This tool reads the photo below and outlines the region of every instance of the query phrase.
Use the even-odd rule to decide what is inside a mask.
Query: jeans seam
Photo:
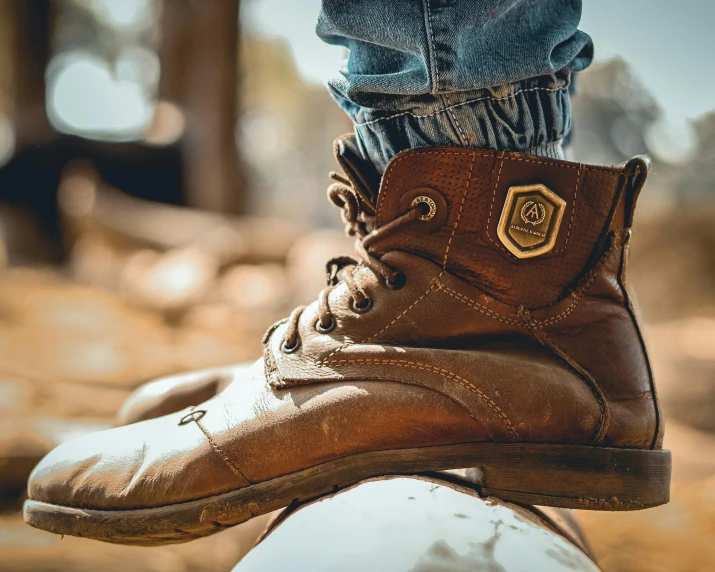
[[[518,95],[524,93],[537,91],[552,92],[568,91],[570,81],[566,85],[556,88],[543,88],[539,87],[522,89],[515,91],[511,94],[501,97],[495,97],[491,94],[451,105],[447,107],[427,114],[421,115],[408,111],[401,112],[393,115],[364,122],[356,122],[353,124],[357,127],[366,126],[394,119],[402,116],[409,115],[417,119],[426,118],[443,113],[458,107],[485,100],[497,101],[501,101],[514,98]]]
[[[433,33],[431,21],[431,14],[429,4],[430,0],[423,0],[425,24],[425,31],[427,42],[428,52],[428,56],[430,60],[430,70],[432,77],[432,86],[431,93],[435,95],[438,93],[439,87],[439,77],[436,59]]]
[[[469,145],[465,134],[461,127],[456,115],[451,108],[447,110],[448,114],[452,121],[455,125],[461,138],[463,146]]]

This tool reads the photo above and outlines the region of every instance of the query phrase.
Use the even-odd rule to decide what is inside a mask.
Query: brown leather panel
[[[465,200],[468,194],[479,193],[488,180],[495,158],[487,152],[477,152],[461,149],[447,149],[415,154],[407,153],[396,158],[390,165],[384,174],[378,202],[376,223],[378,227],[399,216],[402,196],[413,189],[425,187],[435,190],[442,194],[448,206],[448,215],[441,227],[429,233],[424,232],[424,223],[417,222],[398,234],[380,241],[375,250],[385,252],[397,249],[426,256],[437,264],[443,265],[450,254],[451,241],[463,213]]]
[[[201,421],[221,449],[241,470],[251,482],[259,482],[340,457],[364,451],[382,450],[437,445],[459,442],[482,442],[488,440],[487,432],[462,406],[445,396],[425,388],[412,387],[407,390],[403,384],[374,381],[345,381],[271,390],[259,377],[254,378],[231,386],[214,400],[206,405],[207,412]]]
[[[417,224],[396,235],[384,239],[374,246],[377,252],[399,249],[427,256],[437,264],[446,264],[446,270],[476,285],[503,302],[533,308],[552,303],[583,273],[598,241],[604,232],[624,171],[618,168],[596,167],[516,154],[477,150],[424,148],[402,153],[390,164],[384,175],[377,208],[378,226],[400,214],[400,200],[405,193],[420,187],[435,189],[445,197],[450,213],[442,227],[431,233],[424,233]],[[509,186],[542,183],[566,201],[566,208],[555,246],[551,252],[531,259],[519,260],[505,249],[498,238],[496,229]]]
[[[552,342],[589,371],[597,381],[608,401],[611,415],[611,421],[604,443],[609,446],[648,448],[654,439],[656,418],[651,388],[649,366],[638,336],[637,328],[626,308],[624,294],[618,281],[623,248],[618,247],[612,249],[583,292],[576,292],[573,298],[578,298],[577,305],[543,322],[543,329]]]
[[[350,381],[369,379],[391,381],[430,388],[461,403],[484,427],[493,441],[558,442],[589,444],[599,420],[599,407],[591,391],[575,373],[539,347],[510,345],[508,353],[500,343],[490,345],[485,343],[482,348],[470,350],[443,350],[358,344],[343,349],[322,366],[282,357],[273,352],[280,372],[280,381],[274,385],[291,387],[314,383],[316,379]]]

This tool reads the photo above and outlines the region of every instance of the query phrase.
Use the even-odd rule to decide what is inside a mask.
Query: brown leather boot
[[[37,466],[30,479],[24,519],[42,529],[124,543],[149,544],[187,540],[372,476],[472,467],[484,493],[521,503],[608,510],[633,510],[666,503],[669,495],[670,453],[661,449],[662,427],[646,355],[625,282],[625,262],[635,201],[645,178],[648,164],[637,158],[618,168],[597,167],[517,154],[464,149],[421,148],[394,157],[376,195],[349,154],[350,139],[338,143],[339,159],[349,177],[330,188],[331,199],[343,206],[345,217],[357,240],[358,265],[344,258],[333,261],[330,284],[315,303],[297,310],[267,331],[264,357],[214,398],[191,410],[79,438],[55,449]]]

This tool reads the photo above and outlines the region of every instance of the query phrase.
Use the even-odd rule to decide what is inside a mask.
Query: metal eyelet
[[[385,284],[388,288],[394,290],[398,290],[405,286],[406,278],[405,274],[401,272],[397,272],[392,279],[386,279]]]
[[[351,310],[356,313],[359,314],[365,313],[372,309],[373,305],[372,299],[368,297],[364,297],[362,304],[358,304],[354,299],[351,300],[350,305]]]
[[[327,326],[323,326],[320,321],[320,319],[317,320],[315,326],[316,331],[322,334],[327,334],[333,331],[336,326],[336,322],[334,318],[332,318]]]
[[[185,425],[191,422],[198,422],[208,412],[205,410],[194,410],[189,413],[183,416],[177,425],[181,426]]]
[[[446,221],[449,210],[448,204],[444,196],[438,190],[428,187],[419,187],[406,191],[400,199],[399,208],[398,212],[403,213],[416,206],[420,208],[420,214],[414,222],[413,230],[421,232],[431,233],[437,231]]]
[[[285,354],[289,354],[293,353],[299,349],[301,345],[300,338],[298,338],[293,346],[287,346],[285,339],[280,346],[281,351]]]
[[[412,206],[422,205],[421,209],[423,213],[418,218],[422,221],[428,221],[432,219],[437,213],[437,205],[435,201],[430,197],[425,195],[419,195],[412,200],[411,205]]]

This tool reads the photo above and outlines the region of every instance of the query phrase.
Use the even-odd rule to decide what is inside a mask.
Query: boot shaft
[[[365,186],[361,197],[378,196],[371,205],[379,229],[419,202],[424,203],[423,219],[372,243],[369,249],[379,255],[400,250],[427,259],[443,268],[436,287],[444,306],[444,321],[430,321],[425,328],[407,330],[393,327],[379,338],[382,343],[397,344],[406,342],[435,347],[476,347],[486,339],[502,339],[541,345],[572,369],[594,390],[603,410],[602,434],[595,439],[614,446],[659,447],[662,439],[662,427],[651,371],[635,310],[625,282],[629,238],[635,204],[648,172],[648,160],[638,157],[619,167],[600,167],[511,153],[464,149],[423,148],[396,155],[384,173],[378,193]],[[414,324],[419,323],[421,308],[411,309]],[[348,165],[347,173],[361,171],[353,164]],[[341,157],[343,167],[354,160]],[[459,311],[467,305],[478,312]]]
[[[432,217],[374,244],[375,252],[403,250],[428,258],[444,267],[446,271],[477,287],[497,299],[510,305],[533,309],[554,304],[593,266],[606,245],[609,232],[626,230],[632,217],[632,209],[648,165],[641,159],[635,159],[622,167],[615,168],[592,166],[518,154],[479,150],[426,148],[406,152],[393,159],[383,177],[376,205],[376,226],[380,227],[405,211],[414,200],[423,200],[435,210]]]

